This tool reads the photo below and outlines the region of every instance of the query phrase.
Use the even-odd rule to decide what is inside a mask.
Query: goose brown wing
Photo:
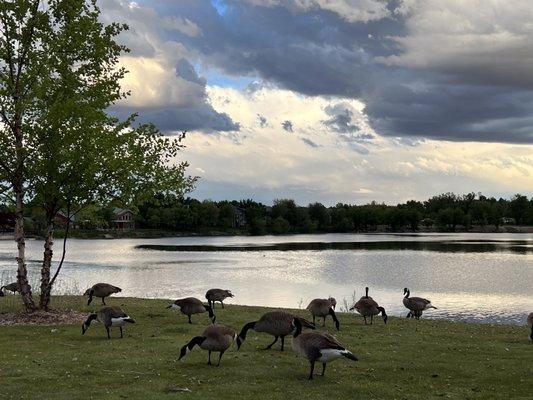
[[[101,312],[105,313],[109,318],[116,318],[127,317],[128,315],[119,307],[105,307],[101,309]]]

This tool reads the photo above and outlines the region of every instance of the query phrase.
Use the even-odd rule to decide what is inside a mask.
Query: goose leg
[[[102,297],[102,304],[105,305],[106,305],[104,297]]]
[[[120,338],[123,338],[123,328],[121,327],[119,327],[120,331]]]
[[[314,371],[315,361],[311,361],[310,372],[308,379],[308,380],[312,380],[313,379],[313,375]]]
[[[284,349],[284,342],[285,336],[281,336],[281,351],[285,350]]]
[[[269,345],[262,350],[267,350],[271,349],[271,348],[278,340],[278,336],[275,336],[275,340]]]
[[[222,357],[224,353],[224,351],[221,351],[219,355],[219,357],[217,367],[221,366],[220,365],[220,362]]]
[[[206,364],[211,365],[212,365],[211,362],[211,358],[210,360],[211,356],[211,352],[209,349],[208,354],[208,363]]]
[[[224,309],[224,305],[222,301],[220,302],[222,306],[222,309]]]
[[[365,325],[367,325],[367,321],[366,316],[363,316]]]
[[[321,376],[324,376],[326,368],[326,363],[322,363],[322,371]]]
[[[313,314],[313,324],[316,324],[316,318]]]
[[[106,327],[107,334],[107,338],[110,339],[110,334],[109,327]]]
[[[323,326],[322,324],[323,328],[325,326],[325,322],[326,318],[324,315],[323,320]]]
[[[373,317],[371,314],[370,319],[370,323],[372,326],[373,322]]]
[[[188,323],[191,324],[192,324],[191,315],[189,315],[188,318]]]

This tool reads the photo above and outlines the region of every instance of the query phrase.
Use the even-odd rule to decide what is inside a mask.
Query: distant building
[[[115,229],[120,230],[130,230],[135,229],[134,216],[133,212],[128,209],[116,208],[113,210],[114,218],[113,222]]]
[[[235,227],[243,227],[247,224],[246,223],[245,209],[237,206],[237,207],[234,208],[235,214]]]
[[[501,219],[501,223],[504,225],[514,225],[516,224],[516,220],[514,218],[506,217],[502,217]]]
[[[62,211],[58,211],[56,215],[55,216],[54,221],[55,225],[56,225],[64,229],[65,228],[69,225],[69,228],[73,229],[76,228],[76,220],[75,215],[71,214],[72,215],[67,216],[67,214]]]

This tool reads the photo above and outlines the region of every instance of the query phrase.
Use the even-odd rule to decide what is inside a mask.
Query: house
[[[56,215],[55,214],[54,222],[57,226],[62,228],[66,228],[68,223],[70,229],[72,229],[76,227],[76,220],[75,215],[71,214],[70,216],[66,216],[68,215],[62,211],[58,211]]]
[[[501,219],[501,223],[504,225],[514,225],[516,224],[516,220],[514,218],[506,217],[502,217]]]
[[[135,229],[134,216],[133,212],[129,209],[115,208],[113,211],[114,216],[113,223],[115,229],[120,230],[130,230]]]

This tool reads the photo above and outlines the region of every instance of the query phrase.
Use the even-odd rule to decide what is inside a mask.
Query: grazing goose
[[[236,338],[236,334],[234,330],[226,326],[220,325],[211,325],[204,330],[201,336],[197,336],[191,339],[188,344],[181,348],[179,359],[180,360],[184,357],[197,345],[202,349],[208,351],[208,365],[211,365],[211,352],[219,352],[219,357],[217,366],[220,366],[221,359],[224,353],[231,345]]]
[[[533,342],[533,313],[529,313],[529,315],[527,317],[527,324],[529,325],[529,329],[531,329],[531,335],[529,337]]]
[[[214,288],[208,290],[205,295],[209,305],[214,309],[215,307],[215,302],[217,301],[221,303],[222,307],[223,308],[224,308],[224,304],[223,302],[226,298],[230,297],[234,297],[230,290],[218,289],[219,288]]]
[[[315,299],[310,302],[306,309],[310,311],[313,318],[313,323],[317,322],[316,321],[316,317],[323,317],[323,326],[325,326],[325,321],[327,316],[330,314],[335,324],[336,329],[339,330],[340,328],[340,324],[336,316],[333,305],[330,299]]]
[[[314,325],[302,318],[297,317],[290,313],[283,311],[274,311],[263,314],[259,320],[247,323],[243,327],[237,338],[237,345],[239,349],[246,338],[247,333],[249,329],[259,332],[267,333],[275,337],[274,341],[263,350],[270,349],[281,337],[281,351],[284,351],[284,342],[285,336],[292,334],[294,330],[293,323],[293,319],[298,319],[303,326],[307,328],[315,329]]]
[[[438,309],[432,305],[430,300],[418,297],[410,297],[410,291],[408,288],[404,288],[404,294],[403,303],[406,308],[410,310],[406,317],[416,317],[416,319],[419,319],[423,311],[430,308]]]
[[[108,339],[110,339],[110,334],[109,327],[119,327],[120,331],[120,337],[123,338],[123,331],[122,327],[127,323],[135,323],[135,321],[130,317],[119,307],[106,306],[101,308],[98,313],[94,313],[90,314],[86,321],[82,324],[82,334],[85,334],[89,327],[91,323],[95,319],[103,324],[107,332]]]
[[[322,371],[321,375],[324,376],[326,367],[326,363],[341,357],[344,357],[354,361],[358,360],[356,356],[349,351],[343,346],[331,335],[326,332],[314,332],[310,331],[302,333],[302,325],[299,320],[295,318],[293,322],[295,330],[293,336],[293,342],[292,346],[296,353],[308,359],[310,363],[310,373],[308,379],[313,379],[314,366],[317,361],[322,363]]]
[[[85,291],[84,296],[89,296],[87,305],[90,305],[94,297],[100,297],[103,305],[106,305],[105,301],[105,297],[107,297],[112,294],[121,292],[122,289],[118,287],[105,283],[97,283],[90,288]]]
[[[350,310],[356,310],[359,314],[363,316],[365,325],[367,324],[367,317],[370,317],[370,325],[373,321],[373,316],[378,315],[380,312],[386,325],[388,317],[384,308],[378,305],[378,303],[370,297],[368,295],[368,287],[366,287],[366,295],[359,300],[354,305]]]
[[[195,314],[199,314],[203,313],[208,312],[210,318],[213,324],[215,323],[216,317],[211,306],[209,305],[204,305],[201,300],[191,297],[176,300],[173,304],[170,305],[166,308],[171,308],[176,309],[183,314],[188,316],[188,322],[192,325],[191,315]]]
[[[0,288],[0,296],[4,296],[3,290],[11,291],[14,294],[18,292],[20,292],[18,282],[14,282],[1,287]]]

